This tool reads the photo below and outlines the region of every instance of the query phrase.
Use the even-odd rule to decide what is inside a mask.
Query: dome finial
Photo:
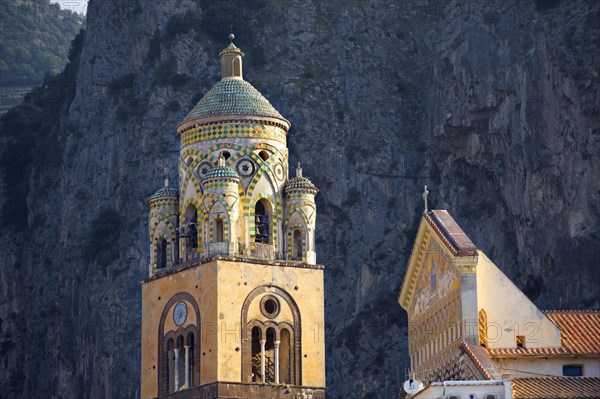
[[[220,167],[224,167],[225,165],[225,158],[223,154],[221,153],[218,159],[218,166]]]
[[[163,167],[164,179],[164,187],[168,187],[169,185],[169,169],[167,167]]]
[[[231,32],[228,37],[230,41],[230,43],[225,49],[221,51],[220,55],[221,61],[221,68],[222,78],[235,78],[242,79],[242,58],[244,54],[233,42],[235,35]]]
[[[298,162],[296,170],[296,177],[302,177],[302,171],[301,164],[302,163]]]

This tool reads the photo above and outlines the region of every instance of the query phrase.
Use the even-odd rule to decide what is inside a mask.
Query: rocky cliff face
[[[147,198],[161,183],[165,166],[175,181],[178,146],[174,127],[219,77],[217,54],[224,47],[231,23],[239,39],[235,43],[247,53],[244,75],[294,124],[289,136],[292,163],[299,161],[319,189],[317,238],[318,260],[326,266],[327,372],[329,397],[393,398],[398,392],[406,370],[406,315],[395,302],[423,207],[420,195],[424,183],[431,187],[433,206],[448,209],[471,238],[542,308],[599,307],[598,229],[600,129],[600,4],[592,1],[494,1],[485,5],[475,2],[317,1],[90,1],[86,33],[75,44],[67,70],[2,120],[2,250],[0,254],[0,369],[2,397],[135,397],[139,395],[140,281],[148,273]]]

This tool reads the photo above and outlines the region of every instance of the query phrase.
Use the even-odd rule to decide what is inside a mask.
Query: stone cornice
[[[272,266],[288,267],[304,269],[324,270],[324,266],[317,264],[315,265],[297,261],[277,260],[269,260],[245,257],[219,256],[214,256],[180,264],[174,266],[157,272],[152,276],[141,281],[141,285],[158,279],[178,273],[178,272],[190,269],[217,261],[224,261],[255,264],[259,265]]]
[[[218,116],[195,119],[179,124],[176,129],[177,134],[180,135],[191,129],[211,124],[232,123],[260,123],[280,127],[287,133],[291,125],[289,121],[270,117],[263,117],[248,115],[231,115],[227,116]]]

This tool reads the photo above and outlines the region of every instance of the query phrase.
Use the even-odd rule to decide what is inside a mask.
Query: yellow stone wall
[[[158,332],[161,315],[172,296],[180,292],[187,292],[194,297],[200,308],[201,323],[200,327],[201,341],[200,355],[201,373],[201,384],[217,380],[217,352],[218,342],[216,334],[211,334],[211,325],[205,322],[217,319],[217,288],[215,282],[217,278],[217,267],[216,262],[211,262],[192,269],[183,270],[177,273],[143,283],[142,288],[142,361],[141,398],[152,398],[158,396]],[[172,307],[166,319],[164,332],[168,332],[173,325],[172,312]],[[184,326],[195,320],[192,307],[188,305],[188,319]]]
[[[142,283],[142,398],[156,397],[158,393],[158,331],[161,316],[167,303],[177,293],[186,292],[192,295],[199,305],[201,321],[200,332],[201,345],[200,350],[201,384],[215,381],[242,382],[242,307],[249,294],[258,287],[271,285],[287,292],[293,299],[299,309],[301,321],[301,381],[303,386],[325,387],[324,293],[322,269],[272,265],[261,263],[216,260],[166,276]],[[282,310],[274,321],[286,321],[292,319],[291,310],[281,300]],[[259,306],[260,294],[249,305],[248,320],[260,314]],[[171,308],[165,323],[165,333],[174,327]],[[186,323],[194,322],[192,306],[188,306],[188,319]]]
[[[234,349],[241,346],[240,336],[241,330],[241,308],[247,296],[257,287],[271,284],[282,289],[292,296],[299,309],[301,317],[301,365],[303,386],[325,387],[325,364],[323,270],[276,266],[267,266],[259,264],[224,261],[219,261],[219,299],[220,347],[219,354],[219,379],[223,381],[241,381],[241,352]],[[281,300],[282,311],[274,321],[286,321],[292,314]],[[253,301],[249,311],[248,321],[255,315],[259,315],[258,305],[261,295]],[[233,340],[233,336],[225,333],[225,325],[228,331],[238,328],[237,341]]]

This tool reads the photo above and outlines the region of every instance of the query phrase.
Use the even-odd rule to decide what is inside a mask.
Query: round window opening
[[[274,318],[278,315],[280,311],[280,307],[279,302],[275,297],[271,296],[265,296],[261,301],[261,310],[264,315],[269,318]]]

